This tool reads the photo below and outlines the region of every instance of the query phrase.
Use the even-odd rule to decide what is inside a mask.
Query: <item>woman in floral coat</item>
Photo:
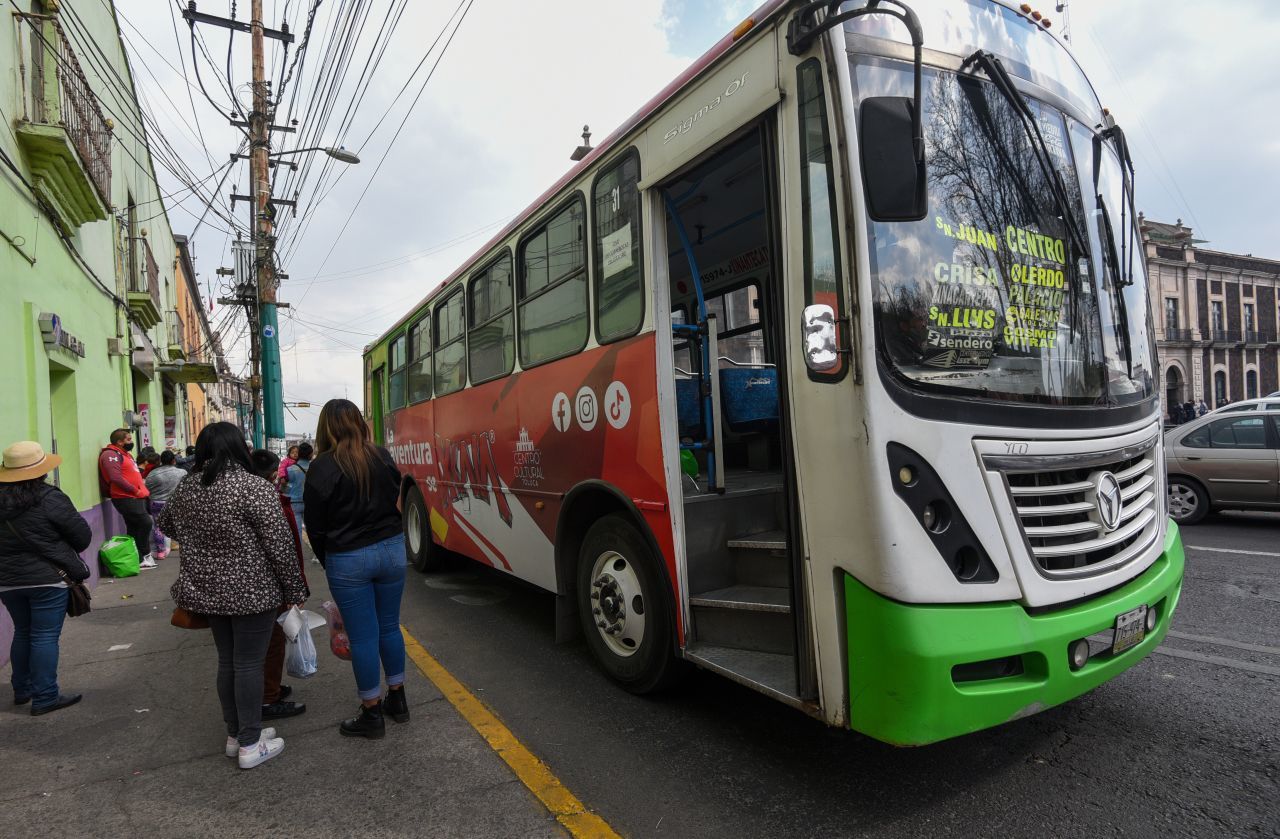
[[[309,594],[299,569],[294,542],[280,505],[275,487],[253,473],[249,450],[239,428],[223,421],[207,426],[197,438],[193,473],[179,484],[159,517],[160,528],[180,543],[180,573],[170,592],[177,606],[208,618],[218,652],[217,690],[228,734],[225,753],[237,758],[241,769],[252,768],[282,752],[284,742],[271,728],[262,729],[263,664],[280,603],[301,604]]]

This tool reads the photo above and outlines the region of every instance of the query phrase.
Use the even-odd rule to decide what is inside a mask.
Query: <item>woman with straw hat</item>
[[[78,554],[90,546],[91,528],[62,491],[46,482],[46,476],[62,462],[60,455],[45,452],[38,442],[22,441],[4,448],[0,470],[0,598],[14,622],[14,636],[11,648],[12,682],[15,706],[31,702],[31,715],[37,716],[78,703],[81,694],[60,694],[57,678],[59,639],[67,608],[68,592],[62,575],[76,582],[89,578],[90,570]]]

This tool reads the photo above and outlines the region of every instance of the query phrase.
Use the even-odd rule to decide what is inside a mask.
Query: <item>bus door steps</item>
[[[685,649],[684,657],[696,664],[782,702],[810,713],[816,713],[816,708],[798,697],[795,661],[793,655],[733,648],[702,642],[693,642]]]
[[[744,535],[728,540],[727,545],[730,549],[749,549],[779,551],[786,551],[788,546],[786,534],[779,530],[772,530],[759,533]]]
[[[740,585],[789,588],[791,576],[787,550],[788,545],[786,535],[781,529],[741,535],[727,540],[725,544],[733,566],[734,580]]]
[[[691,606],[786,614],[790,614],[791,610],[789,589],[780,587],[743,585],[735,585],[693,596],[690,601]]]
[[[721,647],[776,654],[793,654],[795,630],[791,613],[790,590],[786,587],[751,585],[740,583],[695,595],[690,598],[694,638],[699,642]]]

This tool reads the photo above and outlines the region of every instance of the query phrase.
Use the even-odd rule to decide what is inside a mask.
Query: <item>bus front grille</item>
[[[1162,483],[1156,469],[1158,458],[1153,444],[1124,451],[1074,459],[1026,457],[1021,463],[1006,459],[1002,471],[1029,552],[1042,574],[1052,578],[1077,578],[1113,570],[1142,554],[1159,534]],[[1118,484],[1118,512],[1106,517],[1108,498],[1098,499]],[[1114,486],[1103,476],[1107,473],[1116,478]]]

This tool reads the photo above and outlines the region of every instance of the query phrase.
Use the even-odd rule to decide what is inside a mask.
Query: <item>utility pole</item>
[[[269,37],[288,44],[295,40],[284,23],[278,31],[263,26],[263,0],[252,0],[250,24],[199,12],[193,0],[181,12],[191,28],[200,23],[219,26],[234,31],[249,32],[251,38],[253,103],[248,122],[250,142],[250,194],[252,245],[252,270],[242,273],[243,285],[237,288],[237,296],[248,311],[251,342],[252,437],[255,447],[267,447],[281,456],[285,454],[283,403],[274,260],[273,205],[284,203],[272,200],[269,163],[271,119],[270,101],[265,73],[264,39]],[[232,204],[244,197],[232,194]],[[233,119],[232,124],[244,125]]]
[[[270,168],[268,164],[270,112],[265,69],[263,11],[263,0],[251,0],[251,34],[253,109],[250,115],[252,190],[255,230],[258,301],[258,330],[264,425],[266,448],[283,457],[285,452],[284,414],[274,268],[274,238],[271,205]]]

